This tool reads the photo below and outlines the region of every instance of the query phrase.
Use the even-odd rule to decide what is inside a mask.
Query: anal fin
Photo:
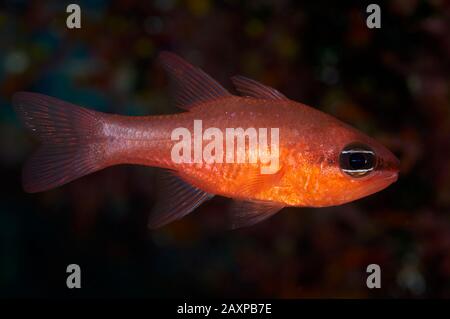
[[[204,202],[212,198],[214,195],[205,192],[185,182],[173,172],[169,171],[165,171],[161,179],[161,184],[159,197],[149,217],[148,223],[148,227],[152,229],[158,228],[176,220],[180,219],[194,210]]]

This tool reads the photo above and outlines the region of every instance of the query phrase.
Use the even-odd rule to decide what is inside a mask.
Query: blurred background
[[[66,6],[73,1],[3,1],[0,5],[0,161],[1,176],[0,227],[0,297],[210,297],[347,298],[450,297],[450,9],[449,2],[444,0],[409,0],[375,1],[381,8],[381,29],[367,29],[366,24],[366,3],[362,1],[233,0],[75,1],[82,8],[81,29],[66,29]],[[53,190],[37,194],[25,194],[21,187],[21,166],[38,145],[20,124],[11,107],[11,97],[14,92],[24,90],[43,93],[100,111],[132,115],[165,114],[178,112],[171,103],[166,77],[155,58],[160,50],[170,50],[199,66],[231,91],[230,75],[241,74],[275,87],[292,99],[314,106],[354,126],[381,141],[401,159],[401,174],[398,182],[382,192],[343,206],[322,209],[298,208],[285,209],[266,222],[238,231],[224,231],[220,226],[229,201],[223,198],[212,199],[182,220],[156,231],[147,230],[146,223],[158,186],[155,169],[135,166],[112,167]],[[72,263],[80,264],[82,273],[82,289],[66,289],[66,266]],[[382,288],[369,290],[366,286],[366,266],[372,263],[380,264],[382,274]]]

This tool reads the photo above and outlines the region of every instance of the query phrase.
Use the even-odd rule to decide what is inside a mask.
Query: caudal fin
[[[89,110],[42,94],[23,92],[18,92],[13,97],[13,106],[27,128],[42,142],[42,146],[35,152],[25,165],[23,171],[23,186],[25,191],[31,193],[43,191],[59,186],[104,167],[102,163],[101,152],[102,139],[99,132],[101,113]]]

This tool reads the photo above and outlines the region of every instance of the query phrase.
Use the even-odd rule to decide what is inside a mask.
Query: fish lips
[[[377,192],[387,187],[398,180],[399,174],[400,161],[391,153],[389,157],[383,157],[378,160],[373,174],[367,176],[367,184],[370,184],[371,193]]]

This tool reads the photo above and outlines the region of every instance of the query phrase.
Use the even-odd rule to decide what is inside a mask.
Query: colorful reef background
[[[82,29],[66,29],[66,1],[3,1],[0,5],[0,165],[1,173],[0,228],[0,297],[55,297],[273,297],[277,298],[346,297],[370,298],[385,297],[450,297],[450,8],[448,0],[395,0],[387,2],[376,1],[381,7],[381,29],[367,29],[366,24],[366,3],[359,1],[230,0],[78,1],[82,12]],[[166,76],[155,60],[160,50],[171,50],[200,67],[232,91],[230,75],[241,74],[275,87],[289,97],[329,113],[380,140],[402,160],[399,181],[382,192],[343,206],[320,209],[289,208],[265,222],[250,228],[230,232],[223,229],[223,216],[230,200],[216,197],[182,220],[156,231],[149,231],[145,225],[158,188],[157,170],[145,167],[121,166],[106,169],[54,190],[37,194],[25,194],[21,187],[21,166],[37,145],[19,122],[11,106],[12,93],[23,90],[43,93],[100,111],[132,115],[167,114],[179,111],[172,105]],[[66,266],[72,263],[80,264],[82,271],[82,289],[70,290],[66,287]],[[382,274],[382,288],[370,290],[366,286],[366,266],[372,263],[380,264]]]

